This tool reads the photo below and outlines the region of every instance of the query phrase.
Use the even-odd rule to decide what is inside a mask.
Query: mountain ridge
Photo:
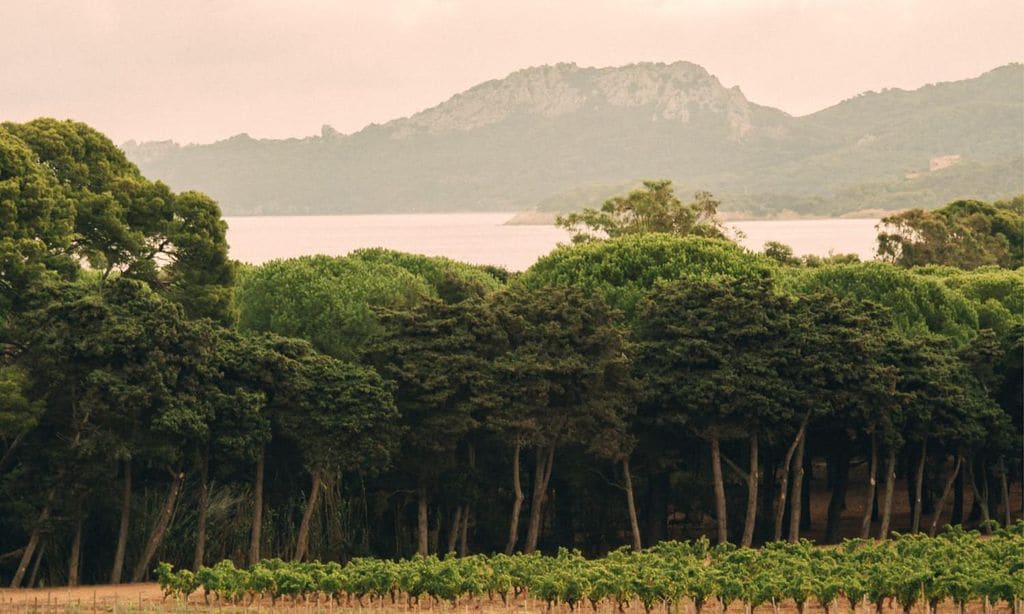
[[[164,180],[176,189],[199,188],[220,201],[227,214],[522,210],[573,188],[597,183],[618,184],[648,177],[669,177],[688,187],[722,193],[725,207],[767,216],[785,209],[800,213],[835,215],[859,208],[836,195],[863,185],[892,184],[891,192],[907,193],[906,177],[929,168],[930,159],[944,156],[988,169],[1019,156],[1024,124],[1024,64],[1006,64],[971,79],[931,84],[912,90],[893,88],[867,92],[802,117],[749,101],[738,86],[727,88],[701,65],[681,61],[598,68],[566,63],[527,68],[479,84],[415,114],[342,135],[326,124],[319,135],[298,139],[254,139],[243,133],[208,145],[179,145],[173,142],[125,143],[125,152],[147,174]],[[1006,181],[998,185],[970,186],[974,197],[1004,196]],[[909,204],[903,195],[890,203],[871,201],[871,207],[900,208]],[[948,198],[951,190],[916,194],[916,200]],[[752,195],[764,195],[765,205],[750,201]],[[1024,178],[1010,185],[1024,192]],[[787,198],[794,200],[793,207],[778,207]]]

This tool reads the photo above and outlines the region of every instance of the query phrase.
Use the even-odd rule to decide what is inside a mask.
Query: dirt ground
[[[254,613],[282,611],[321,614],[351,612],[377,612],[381,614],[417,613],[454,614],[548,613],[544,602],[523,598],[506,606],[497,600],[490,602],[464,601],[454,606],[447,603],[430,605],[425,599],[422,606],[407,607],[400,598],[397,604],[367,601],[361,608],[357,603],[339,605],[332,603],[279,603],[273,606],[269,600],[246,605],[216,604],[205,605],[201,594],[195,594],[185,603],[170,598],[165,601],[158,585],[154,583],[102,585],[52,589],[0,589],[0,614],[113,612],[118,613],[179,612]],[[1009,614],[1012,610],[1008,604],[1000,603],[987,608],[980,602],[969,605],[966,614]],[[724,612],[719,604],[713,603],[704,607],[704,614],[745,614],[742,604],[734,604]],[[938,610],[938,614],[959,614],[953,603],[943,603]],[[626,608],[623,614],[645,614],[642,605],[637,602]],[[597,614],[616,614],[615,605],[602,603]],[[804,614],[826,614],[818,604],[808,604]],[[777,614],[797,614],[796,606],[786,602]],[[678,614],[695,614],[691,604],[683,602]],[[776,614],[770,605],[756,608],[755,614]],[[551,610],[551,614],[570,614],[569,607],[562,605]],[[851,614],[844,604],[833,608],[831,614]],[[874,614],[873,607],[857,607],[857,614]],[[886,614],[903,614],[900,610],[891,606],[886,609]],[[580,606],[580,614],[592,613],[590,606]],[[922,606],[914,609],[914,614],[928,614]],[[665,612],[664,606],[651,611],[659,614]]]

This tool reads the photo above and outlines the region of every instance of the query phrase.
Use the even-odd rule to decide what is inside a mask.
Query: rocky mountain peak
[[[457,131],[467,131],[502,122],[514,116],[527,116],[551,118],[577,113],[593,113],[626,109],[642,109],[652,121],[692,122],[695,116],[716,116],[725,121],[736,137],[742,137],[751,127],[751,105],[738,88],[727,89],[700,65],[680,61],[672,63],[640,63],[608,68],[580,67],[573,63],[563,63],[520,69],[504,78],[485,82],[454,96],[442,104],[387,125],[392,131],[392,138],[401,138],[420,133],[438,134]]]

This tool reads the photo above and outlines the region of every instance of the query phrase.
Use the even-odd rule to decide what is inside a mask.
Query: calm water
[[[504,226],[513,213],[460,213],[446,214],[228,217],[228,239],[232,258],[256,264],[272,259],[314,254],[343,255],[355,249],[366,247],[382,247],[429,255],[440,255],[463,261],[504,266],[511,270],[523,270],[558,244],[568,240],[568,233],[552,226]],[[770,239],[792,246],[796,254],[856,253],[864,260],[873,255],[877,220],[847,219],[818,220],[733,222],[728,224],[747,235],[740,242],[748,248],[758,250]]]

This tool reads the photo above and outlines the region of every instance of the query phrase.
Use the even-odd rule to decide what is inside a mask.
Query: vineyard
[[[513,606],[528,598],[548,607],[617,609],[639,606],[645,611],[677,612],[685,604],[698,614],[714,602],[726,609],[741,603],[747,613],[760,606],[771,606],[776,613],[790,603],[801,614],[811,602],[831,611],[854,611],[859,604],[880,612],[889,608],[909,613],[913,607],[934,613],[940,603],[951,603],[961,613],[970,602],[1003,607],[1017,613],[1024,594],[1024,521],[1006,529],[996,529],[990,537],[955,527],[934,538],[918,535],[895,535],[893,539],[881,541],[854,539],[835,547],[817,547],[805,539],[797,543],[772,542],[759,549],[741,548],[728,544],[712,546],[706,538],[691,542],[663,542],[644,551],[617,550],[600,559],[586,559],[577,552],[561,549],[556,556],[531,554],[455,557],[418,557],[399,561],[361,557],[346,563],[263,561],[249,569],[237,568],[229,559],[195,572],[161,563],[156,572],[164,595],[191,603],[249,605],[269,599],[273,606],[324,604],[352,607],[407,608]]]

